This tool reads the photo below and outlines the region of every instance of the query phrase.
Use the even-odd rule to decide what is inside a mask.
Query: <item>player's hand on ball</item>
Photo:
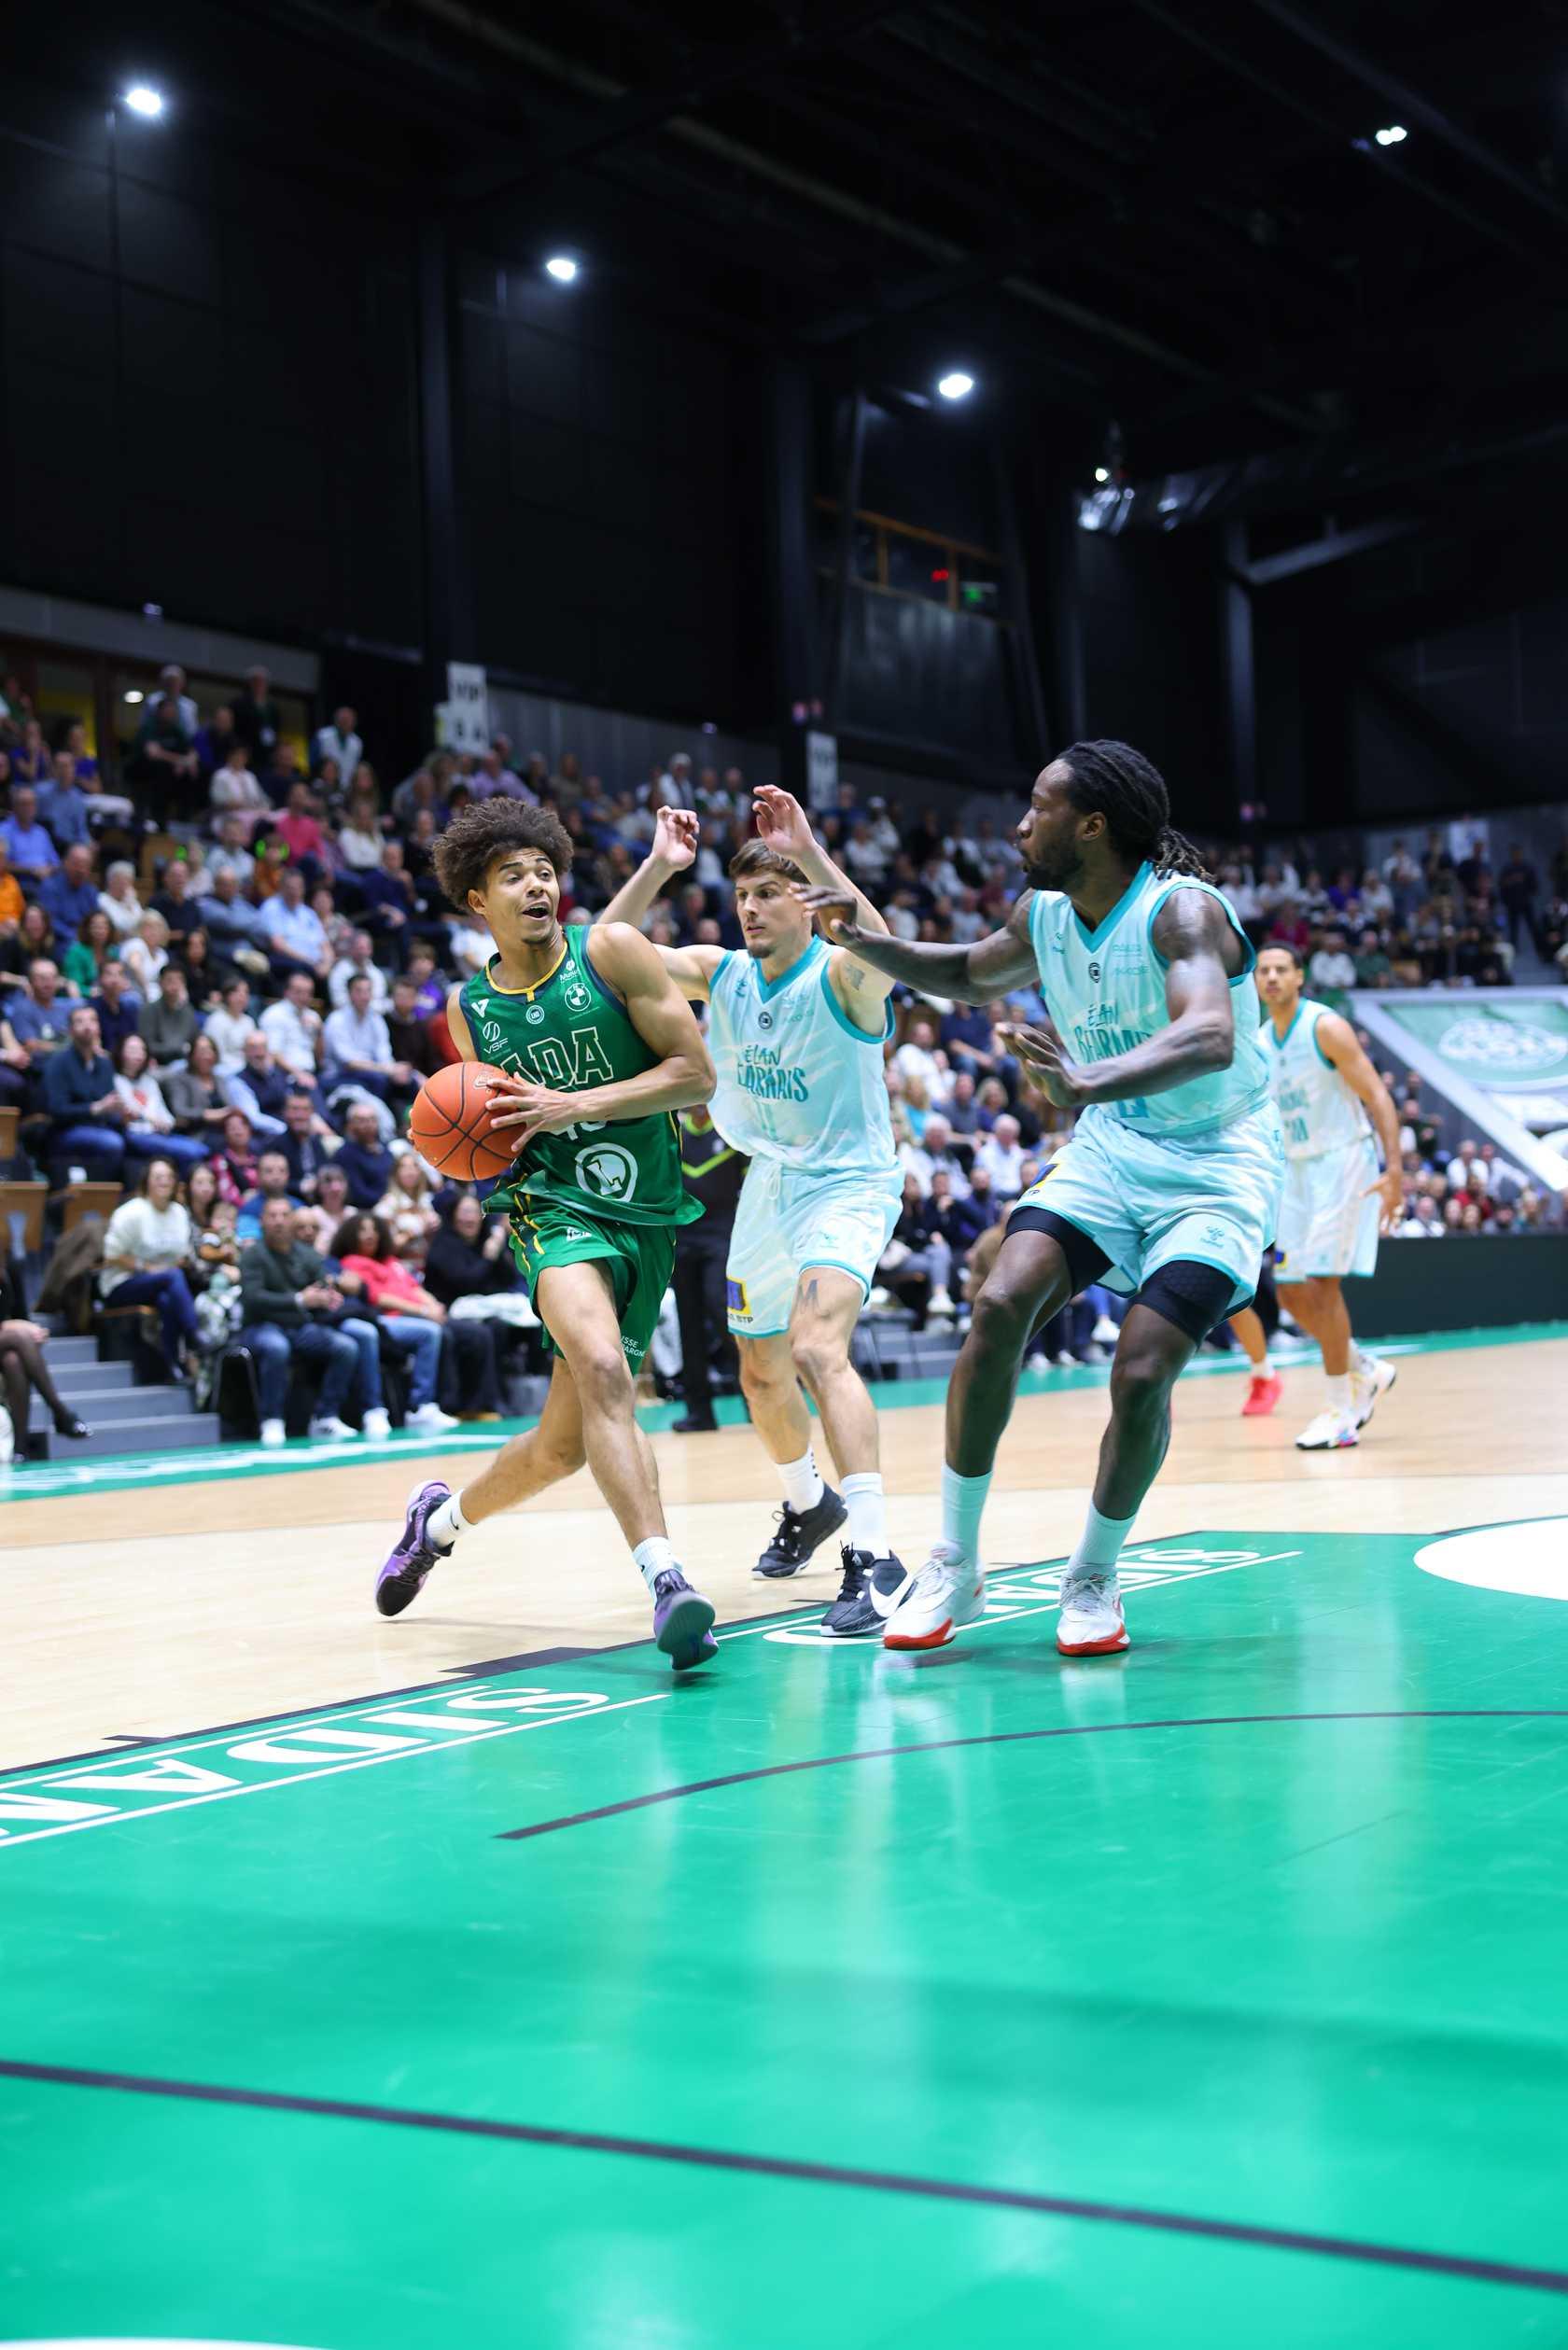
[[[489,1122],[492,1132],[515,1137],[514,1156],[520,1154],[538,1133],[559,1131],[583,1116],[581,1098],[508,1073],[488,1083],[491,1106]]]
[[[1043,1025],[999,1024],[996,1033],[1029,1070],[1036,1084],[1056,1107],[1079,1108],[1083,1100],[1078,1065],[1072,1062],[1055,1027],[1048,1022]]]
[[[793,891],[796,900],[817,916],[825,934],[837,944],[852,945],[863,935],[856,922],[857,903],[853,896],[840,888],[794,885]]]
[[[1404,1197],[1402,1174],[1398,1168],[1390,1168],[1382,1173],[1376,1182],[1366,1188],[1364,1196],[1380,1196],[1379,1228],[1381,1234],[1387,1236],[1394,1232],[1404,1218]]]
[[[651,854],[655,861],[674,872],[683,871],[693,864],[696,857],[700,833],[699,819],[692,810],[676,807],[660,807],[655,818],[655,832]]]

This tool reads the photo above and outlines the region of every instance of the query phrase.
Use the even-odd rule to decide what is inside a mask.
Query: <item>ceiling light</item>
[[[1375,134],[1376,142],[1379,147],[1388,147],[1403,143],[1407,138],[1407,133],[1405,127],[1396,124],[1379,129]]]
[[[124,94],[124,103],[133,112],[147,119],[156,119],[163,113],[165,102],[161,92],[147,85],[137,84],[131,87]]]
[[[126,691],[123,696],[125,703],[133,705],[139,705],[145,700],[145,694],[141,690],[132,689]]]
[[[937,389],[942,396],[950,400],[961,399],[974,389],[974,380],[968,374],[961,371],[952,371],[939,380]]]
[[[546,273],[558,283],[570,284],[575,280],[579,273],[579,265],[575,259],[565,256],[553,256],[544,264]]]
[[[1104,466],[1095,468],[1094,478],[1097,483],[1105,485],[1110,480],[1110,473]]]

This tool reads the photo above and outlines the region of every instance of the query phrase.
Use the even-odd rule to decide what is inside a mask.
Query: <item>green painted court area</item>
[[[929,1658],[820,1641],[809,1613],[732,1630],[713,1669],[678,1686],[649,1647],[454,1676],[436,1687],[0,1779],[0,2333],[225,2338],[347,2350],[421,2350],[503,2329],[536,2350],[797,2350],[797,2345],[1206,2344],[1568,2343],[1568,1698],[1561,1602],[1422,1573],[1416,1540],[1210,1533],[1139,1547],[1124,1564],[1132,1653],[1069,1665],[1055,1655],[1052,1570],[996,1574],[989,1619]]]

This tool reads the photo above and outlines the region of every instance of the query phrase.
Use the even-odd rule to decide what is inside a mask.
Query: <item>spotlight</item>
[[[130,705],[139,705],[145,701],[145,694],[141,690],[132,689],[124,692],[123,700]]]
[[[544,265],[545,271],[553,280],[564,285],[572,283],[579,274],[579,265],[575,259],[565,256],[553,256],[547,259]]]
[[[135,114],[148,119],[157,119],[163,113],[165,102],[160,91],[145,84],[135,84],[124,93],[123,103]]]
[[[956,401],[968,396],[974,387],[974,381],[967,372],[954,371],[946,374],[938,381],[937,391],[946,399]]]
[[[1403,143],[1407,137],[1406,127],[1396,124],[1379,129],[1375,134],[1376,142],[1379,147],[1388,147]]]
[[[1102,485],[1109,483],[1111,477],[1107,469],[1102,466],[1095,468],[1094,478],[1096,483]]]

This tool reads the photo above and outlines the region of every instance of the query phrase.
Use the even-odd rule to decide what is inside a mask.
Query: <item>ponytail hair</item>
[[[1106,818],[1108,832],[1118,851],[1132,865],[1148,861],[1160,875],[1183,875],[1208,882],[1212,880],[1196,846],[1170,825],[1169,792],[1159,771],[1141,753],[1118,740],[1077,742],[1057,756],[1070,774],[1068,799],[1080,814],[1100,813]]]

